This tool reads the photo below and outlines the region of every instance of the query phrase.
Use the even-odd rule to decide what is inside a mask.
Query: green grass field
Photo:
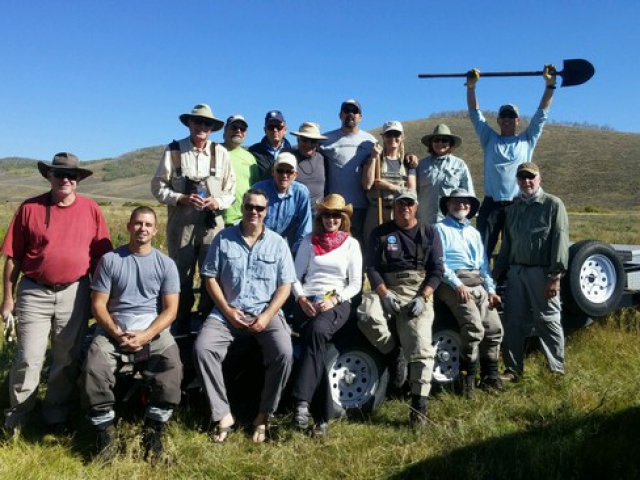
[[[102,466],[91,462],[93,438],[79,411],[74,421],[79,430],[71,437],[44,435],[37,426],[27,428],[20,437],[0,443],[0,479],[91,478],[101,479],[168,478],[354,479],[403,478],[538,479],[640,478],[640,460],[637,454],[640,428],[640,311],[637,307],[610,315],[588,328],[573,333],[567,340],[567,375],[561,380],[548,374],[542,354],[534,352],[526,360],[526,380],[511,386],[502,395],[479,394],[475,402],[444,393],[431,399],[427,429],[417,433],[407,428],[408,406],[406,399],[389,399],[370,417],[359,415],[332,423],[328,440],[319,442],[289,428],[290,415],[278,416],[271,431],[271,442],[256,447],[243,432],[235,432],[225,445],[215,445],[198,429],[207,414],[196,401],[177,410],[165,442],[172,463],[153,467],[143,461],[139,445],[141,420],[131,411],[119,427],[123,451],[110,466]],[[640,243],[637,216],[633,213],[618,212],[612,213],[570,213],[572,241],[594,237],[612,243]],[[127,241],[124,225],[132,207],[105,206],[104,211],[116,244]],[[10,345],[0,349],[0,383],[4,386],[14,350]],[[0,205],[0,224],[4,230],[17,204]],[[6,390],[3,386],[0,405],[7,406]],[[158,208],[163,231],[165,208]],[[157,245],[164,250],[164,234],[160,234]]]

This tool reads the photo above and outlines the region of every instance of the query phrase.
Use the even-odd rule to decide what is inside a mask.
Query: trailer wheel
[[[338,342],[328,345],[325,359],[334,406],[336,412],[353,409],[359,409],[368,413],[373,412],[385,399],[389,375],[384,359],[380,353],[371,346],[362,341],[354,342]]]
[[[432,343],[435,349],[434,364],[434,368],[432,376],[432,382],[436,385],[444,386],[453,382],[459,374],[460,368],[460,350],[461,340],[460,336],[456,331],[449,329],[444,329],[433,333],[433,339]]]
[[[569,268],[567,274],[563,280],[563,296],[564,308],[571,313],[578,314],[582,313],[588,316],[598,317],[606,315],[615,309],[624,293],[625,281],[625,273],[623,264],[616,252],[610,245],[594,240],[586,240],[571,245],[569,252]]]

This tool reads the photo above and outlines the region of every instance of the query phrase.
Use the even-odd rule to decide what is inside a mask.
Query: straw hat
[[[290,133],[295,136],[307,138],[317,140],[324,140],[328,138],[320,133],[320,127],[317,123],[309,122],[305,122],[300,126],[299,131],[294,131]]]
[[[65,152],[60,152],[55,155],[50,165],[40,160],[37,165],[40,172],[44,178],[49,179],[48,174],[51,169],[60,170],[65,170],[76,173],[78,176],[77,182],[92,175],[92,171],[85,169],[79,167],[79,159],[73,154]]]
[[[318,215],[326,211],[338,211],[344,213],[349,217],[351,217],[353,213],[353,208],[352,204],[346,204],[345,199],[341,195],[337,194],[329,194],[322,199],[316,201],[316,208]]]
[[[220,130],[224,126],[224,122],[219,119],[214,117],[213,113],[209,105],[205,104],[198,104],[193,107],[192,112],[181,114],[179,117],[180,121],[186,126],[188,127],[188,122],[190,118],[195,117],[208,119],[213,122],[212,131],[216,131]]]
[[[422,137],[421,141],[425,146],[429,147],[431,146],[431,142],[434,137],[439,137],[446,136],[452,138],[452,147],[456,148],[460,146],[462,142],[462,138],[456,135],[452,134],[450,129],[447,125],[443,124],[438,124],[435,128],[432,134]]]

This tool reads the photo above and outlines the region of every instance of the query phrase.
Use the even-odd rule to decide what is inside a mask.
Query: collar
[[[541,186],[539,188],[533,196],[529,198],[525,198],[520,192],[519,197],[524,205],[525,204],[529,205],[533,203],[542,203],[543,199],[543,196],[544,192]]]
[[[448,214],[444,220],[442,221],[453,227],[457,228],[462,229],[470,225],[470,221],[466,218],[461,221],[454,217]]]

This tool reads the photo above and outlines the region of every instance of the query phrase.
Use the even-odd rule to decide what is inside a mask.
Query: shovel
[[[557,75],[562,77],[561,87],[580,85],[588,81],[595,74],[595,69],[593,65],[586,60],[580,59],[563,60],[563,70],[556,73]],[[488,77],[527,76],[542,76],[544,71],[527,71],[525,72],[481,72],[481,78]],[[447,73],[443,74],[439,73],[437,74],[419,74],[418,78],[440,78],[455,77],[466,78],[468,73]]]

